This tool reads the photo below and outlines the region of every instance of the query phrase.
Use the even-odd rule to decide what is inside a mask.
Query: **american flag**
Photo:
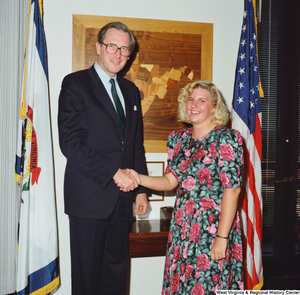
[[[243,22],[236,69],[236,75],[234,89],[232,117],[232,128],[236,129],[240,131],[245,142],[244,157],[245,163],[243,187],[240,197],[239,204],[241,216],[241,224],[243,231],[243,238],[245,269],[245,289],[252,289],[257,290],[261,289],[263,282],[262,249],[262,202],[261,185],[262,181],[261,170],[262,148],[261,121],[261,113],[260,96],[263,96],[260,84],[257,51],[256,17],[255,16],[254,3],[250,0],[246,0],[243,17]]]

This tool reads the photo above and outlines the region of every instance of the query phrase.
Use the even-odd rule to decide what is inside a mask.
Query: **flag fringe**
[[[26,76],[27,55],[28,41],[29,28],[30,16],[31,5],[31,1],[29,1],[28,15],[27,28],[26,45],[25,51],[25,55],[23,79],[23,90],[21,107],[20,112],[20,119],[22,119],[23,120],[26,116],[26,105],[25,94]]]
[[[255,22],[256,36],[257,34],[257,21],[258,23],[257,19],[256,4],[256,0],[253,0],[253,6],[255,18]],[[259,74],[259,93],[261,98],[265,97],[264,96],[263,88],[262,88],[260,76]],[[257,49],[257,60],[258,58],[258,47]],[[258,61],[258,66],[259,64],[259,59]],[[256,45],[257,47],[257,44]]]
[[[59,274],[52,282],[45,286],[29,294],[32,295],[41,295],[48,294],[54,290],[59,286],[60,281]]]
[[[20,175],[16,173],[15,174],[14,179],[19,185],[21,181]]]
[[[263,275],[260,281],[257,285],[253,286],[253,290],[261,290],[262,286],[263,287],[264,282],[264,278]]]

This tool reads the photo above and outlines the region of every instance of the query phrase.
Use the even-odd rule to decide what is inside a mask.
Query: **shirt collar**
[[[109,81],[111,78],[98,64],[99,63],[95,62],[94,67],[99,77],[100,78],[104,85],[108,85]],[[116,74],[112,79],[115,79],[113,80],[117,81],[116,76]]]

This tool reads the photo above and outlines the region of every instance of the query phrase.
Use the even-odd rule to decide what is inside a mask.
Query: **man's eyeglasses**
[[[102,42],[99,42],[102,44],[106,46],[106,52],[110,54],[112,54],[116,53],[119,48],[120,50],[120,54],[125,57],[129,57],[131,53],[131,51],[128,47],[122,46],[124,47],[119,47],[115,44],[111,43],[106,44]]]

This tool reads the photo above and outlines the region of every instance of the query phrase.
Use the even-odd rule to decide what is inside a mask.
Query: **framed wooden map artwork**
[[[202,79],[212,80],[213,31],[213,24],[203,23],[159,20],[85,15],[73,15],[72,71],[75,71],[88,68],[94,64],[97,59],[96,44],[98,31],[106,24],[113,21],[120,21],[126,24],[133,33],[137,41],[137,45],[123,72],[124,77],[132,81],[140,89],[144,128],[144,144],[146,152],[163,153],[167,152],[166,143],[168,134],[173,130],[185,128],[185,124],[177,120],[177,98],[180,89],[191,82]]]

